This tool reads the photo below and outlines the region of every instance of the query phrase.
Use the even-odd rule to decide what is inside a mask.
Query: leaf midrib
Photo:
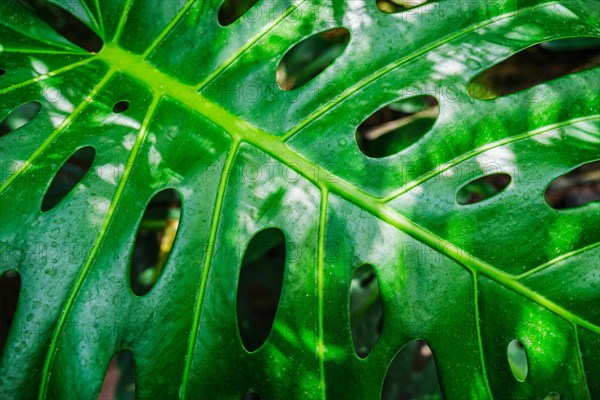
[[[471,271],[476,271],[554,312],[570,322],[600,334],[600,327],[572,313],[515,280],[509,275],[466,252],[391,209],[387,205],[346,181],[332,174],[294,151],[284,143],[285,138],[274,136],[239,118],[195,91],[194,87],[182,83],[158,70],[141,58],[109,43],[105,45],[98,57],[110,67],[130,76],[154,90],[158,95],[169,97],[197,112],[216,125],[220,127],[236,141],[245,142],[259,149],[309,180],[322,191],[328,191],[339,195],[389,224],[456,261]]]

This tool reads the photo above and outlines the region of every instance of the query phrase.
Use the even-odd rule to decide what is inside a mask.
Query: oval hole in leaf
[[[135,364],[132,353],[130,349],[123,349],[113,356],[108,366],[100,393],[97,399],[136,399],[135,371]]]
[[[113,107],[113,113],[121,113],[127,110],[130,106],[130,102],[125,100],[124,100],[116,103],[115,104]]]
[[[245,14],[259,1],[257,0],[225,0],[222,5],[219,11],[218,16],[218,21],[221,26],[227,26],[232,24],[242,17]]]
[[[543,399],[546,400],[560,400],[560,395],[556,392],[551,392]]]
[[[0,69],[0,76],[3,76],[6,72],[7,71],[1,68]]]
[[[340,56],[347,46],[350,40],[350,32],[345,28],[334,28],[329,30],[319,33],[305,39],[293,47],[285,54],[280,63],[277,70],[277,81],[280,87],[284,90],[289,91],[297,89],[301,87],[318,76]]]
[[[528,374],[528,362],[527,357],[524,346],[522,344],[519,340],[515,339],[510,342],[507,348],[507,355],[510,368],[515,379],[520,382],[524,382]]]
[[[41,103],[37,101],[32,101],[19,106],[10,112],[0,123],[0,137],[5,135],[30,123],[39,113],[41,109]]]
[[[499,173],[497,174],[487,175],[471,182],[461,188],[457,193],[456,200],[458,204],[463,205],[475,204],[491,198],[497,195],[505,189],[510,183],[512,179],[510,175],[503,173]]]
[[[282,289],[286,257],[286,248],[285,237],[282,231],[276,228],[270,228],[259,232],[251,240],[245,252],[241,268],[237,292],[237,298],[236,305],[238,328],[242,342],[246,350],[250,352],[257,350],[267,339],[271,331],[276,314]]]
[[[261,398],[259,394],[255,392],[246,392],[241,398],[241,400],[261,400]]]
[[[64,9],[53,4],[47,1],[25,0],[23,2],[29,5],[38,15],[42,19],[54,30],[59,34],[74,44],[82,48],[91,53],[97,53],[103,48],[103,41],[97,34],[80,20],[69,12]],[[76,2],[71,3],[76,5]]]
[[[173,189],[165,189],[153,196],[146,208],[138,228],[131,263],[130,283],[133,291],[136,295],[141,296],[149,292],[159,278],[167,263],[179,228],[181,211],[181,199],[179,193]]]
[[[384,379],[382,391],[382,400],[389,400],[423,398],[437,399],[442,398],[434,357],[430,348],[424,340],[418,339],[406,344],[395,356],[389,366]]]
[[[17,271],[11,270],[3,273],[0,277],[0,355],[1,355],[5,346],[16,310],[20,293],[21,285],[20,275]]]
[[[350,326],[354,347],[356,352],[359,357],[363,358],[367,357],[376,344],[382,332],[383,320],[383,310],[378,279],[376,274],[372,266],[367,264],[360,267],[356,270],[352,279],[350,290]]]
[[[469,82],[467,90],[471,97],[482,100],[490,100],[522,91],[566,75],[570,73],[590,69],[600,65],[600,42],[595,38],[569,38],[538,44],[523,50],[479,74]]]
[[[356,140],[362,153],[371,158],[381,158],[393,155],[409,147],[423,137],[433,126],[439,115],[439,107],[437,99],[432,96],[423,95],[416,96],[392,103],[382,108],[373,114],[360,125],[356,132]]]
[[[42,200],[41,211],[46,212],[52,209],[58,204],[72,191],[88,172],[95,158],[95,148],[88,146],[79,149],[64,163],[54,177]]]
[[[547,188],[544,195],[546,203],[552,208],[559,210],[580,207],[590,203],[600,201],[600,161],[596,161],[584,164],[568,173],[554,180]]]
[[[376,0],[376,5],[379,10],[385,13],[391,14],[406,11],[410,9],[424,4],[428,2],[428,0]]]

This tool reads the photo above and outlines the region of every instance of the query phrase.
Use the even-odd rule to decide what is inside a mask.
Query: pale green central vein
[[[215,244],[218,231],[219,222],[228,180],[239,144],[239,140],[234,140],[225,163],[221,176],[218,189],[210,227],[209,239],[203,265],[201,283],[200,281],[199,292],[196,298],[192,325],[188,339],[188,344],[182,381],[180,398],[186,400],[187,389],[192,363],[192,359],[197,338],[202,308],[204,303],[204,297]]]
[[[59,338],[67,321],[68,315],[74,304],[77,296],[94,262],[107,234],[115,213],[123,194],[131,173],[135,165],[141,147],[147,136],[149,126],[160,100],[160,96],[154,96],[153,100],[149,108],[146,116],[138,132],[135,143],[132,149],[123,174],[110,205],[94,246],[87,258],[85,264],[79,274],[76,281],[62,310],[51,340],[49,349],[45,361],[38,398],[41,400],[45,398],[51,368],[55,356]]]
[[[236,139],[245,141],[293,169],[319,187],[324,188],[343,197],[366,210],[375,216],[457,261],[462,265],[477,271],[508,288],[545,307],[571,322],[582,326],[596,333],[600,333],[599,327],[575,315],[513,279],[510,275],[457,248],[450,242],[429,231],[391,209],[384,204],[358,188],[338,177],[331,179],[331,173],[322,173],[314,174],[315,170],[324,171],[317,165],[289,148],[281,138],[272,135],[235,116],[195,91],[193,86],[188,86],[161,72],[139,58],[113,46],[105,46],[99,57],[112,66],[151,87],[156,87],[158,82],[163,93],[177,100],[191,109],[198,112],[223,129]]]

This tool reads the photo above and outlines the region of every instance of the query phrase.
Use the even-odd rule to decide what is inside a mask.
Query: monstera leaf
[[[110,360],[119,350],[130,349],[134,362],[137,398],[238,399],[250,390],[265,399],[378,399],[389,363],[405,344],[419,338],[431,346],[444,396],[451,399],[586,399],[600,397],[600,338],[599,203],[557,211],[544,201],[545,188],[558,177],[599,157],[600,70],[593,68],[573,73],[517,93],[484,100],[471,95],[469,82],[490,68],[531,45],[563,38],[600,36],[600,11],[595,0],[443,1],[417,6],[396,1],[396,13],[381,12],[375,0],[258,2],[236,21],[218,22],[223,1],[55,0],[49,4],[80,20],[102,40],[98,49],[84,50],[44,22],[29,4],[9,0],[0,5],[0,118],[6,120],[26,105],[37,107],[37,116],[12,125],[0,139],[2,157],[1,208],[2,273],[19,273],[21,286],[16,312],[2,353],[0,398],[92,399],[98,396]],[[237,287],[251,238],[265,231],[285,239],[285,260],[278,306],[268,338],[250,351],[241,338],[236,315]],[[436,98],[440,113],[428,132],[384,157],[369,157],[359,148],[355,131],[364,120],[386,105],[425,95]],[[136,236],[149,201],[169,188],[182,199],[181,216],[172,249],[153,286],[143,293],[134,291],[131,276]],[[379,340],[365,357],[356,355],[350,328],[349,291],[356,269],[370,264],[379,286],[383,319]],[[342,27],[350,34],[332,53],[313,55],[321,65],[282,90],[276,78],[281,60],[308,38]],[[489,174],[509,174],[510,182],[502,192],[476,204],[459,204],[456,194],[467,185]],[[48,200],[60,168],[74,156],[93,161],[81,167],[76,184],[63,199]],[[521,345],[521,371],[514,374],[506,354],[512,342]]]

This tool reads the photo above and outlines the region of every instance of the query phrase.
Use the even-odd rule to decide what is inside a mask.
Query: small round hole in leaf
[[[19,106],[10,112],[0,123],[0,137],[1,137],[22,127],[29,123],[38,115],[41,110],[41,103],[37,101],[32,101]]]
[[[520,382],[524,382],[527,377],[528,373],[528,362],[526,352],[524,347],[519,340],[515,339],[510,342],[507,348],[507,355],[510,368],[513,375],[516,380]]]
[[[116,103],[115,104],[113,107],[113,112],[116,113],[120,113],[124,112],[129,109],[130,105],[129,101],[124,100]]]
[[[559,210],[580,207],[590,203],[600,201],[600,161],[586,163],[566,174],[559,177],[552,182],[547,188],[544,195],[546,202],[551,208]]]
[[[6,70],[1,68],[0,69],[0,76],[3,76],[6,72]]]
[[[277,70],[277,81],[280,87],[284,90],[289,91],[297,89],[303,86],[315,78],[334,62],[344,51],[350,40],[350,32],[345,28],[335,28],[310,36],[294,46],[285,54],[280,63]]]
[[[491,198],[497,195],[505,189],[510,183],[512,179],[510,175],[502,173],[488,175],[473,181],[462,187],[457,193],[456,200],[458,204],[463,205],[475,204]]]
[[[422,138],[433,126],[439,115],[439,108],[437,99],[433,96],[421,95],[394,102],[380,109],[364,121],[358,128],[356,132],[356,141],[362,153],[371,158],[382,158],[396,154],[412,145]]]

